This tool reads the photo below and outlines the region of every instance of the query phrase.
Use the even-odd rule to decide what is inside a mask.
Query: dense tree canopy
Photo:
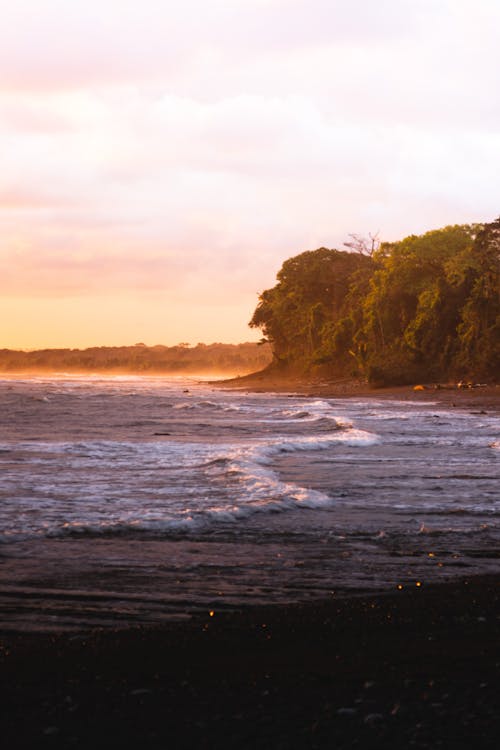
[[[292,365],[328,360],[336,350],[335,337],[339,335],[344,317],[349,314],[351,285],[355,283],[358,273],[371,265],[370,258],[357,254],[321,248],[313,252],[305,252],[286,261],[277,275],[278,283],[274,288],[266,291],[262,294],[250,325],[262,328],[265,337],[272,343],[274,355],[278,361]]]
[[[318,370],[333,376],[361,375],[378,384],[407,383],[418,380],[441,380],[449,378],[479,378],[497,380],[500,372],[500,219],[490,224],[451,226],[393,243],[383,243],[370,255],[322,248],[298,255],[286,261],[277,276],[278,284],[262,293],[250,325],[261,329],[273,348],[275,367],[304,372]]]

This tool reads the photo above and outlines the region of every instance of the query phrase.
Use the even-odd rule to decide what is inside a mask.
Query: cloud
[[[42,300],[136,295],[143,305],[164,295],[174,311],[183,299],[214,310],[225,296],[234,306],[272,284],[282,261],[294,253],[324,245],[341,247],[348,234],[379,231],[385,240],[451,223],[490,219],[497,214],[497,177],[500,166],[498,78],[500,58],[497,42],[500,8],[493,0],[380,0],[246,0],[174,3],[163,0],[85,0],[20,0],[3,6],[0,33],[0,137],[2,141],[0,180],[0,286],[12,301],[19,294]]]
[[[207,64],[225,79],[228,72],[250,67],[260,60],[269,68],[291,54],[335,47],[343,51],[362,46],[376,54],[378,48],[390,43],[425,39],[433,25],[438,26],[453,13],[461,24],[466,23],[460,14],[460,0],[450,9],[445,1],[433,0],[380,0],[376,3],[365,0],[288,0],[268,2],[186,0],[182,3],[159,0],[109,0],[105,2],[74,0],[70,5],[64,0],[18,0],[2,8],[2,26],[0,30],[0,65],[3,71],[2,88],[51,91],[132,83],[153,86],[164,86],[177,93],[188,88],[191,95],[210,95],[205,86]],[[485,22],[494,10],[486,2]]]
[[[2,9],[3,22],[0,37],[0,64],[7,73],[1,82],[4,88],[20,88],[40,90],[69,89],[91,85],[105,85],[111,82],[143,76],[159,65],[163,72],[174,66],[181,52],[173,23],[169,23],[168,14],[161,13],[161,4],[150,0],[143,3],[109,0],[105,3],[89,0],[85,3],[76,1],[69,4],[63,0],[20,0]]]
[[[58,196],[45,191],[30,187],[26,188],[21,184],[11,184],[0,188],[0,211],[31,211],[41,209],[45,209],[49,206],[61,206],[69,202],[61,196]]]
[[[32,247],[20,244],[17,248],[2,253],[2,261],[5,270],[0,280],[0,290],[3,295],[23,295],[57,297],[68,297],[83,293],[114,293],[118,290],[152,291],[173,289],[179,284],[179,277],[192,271],[193,261],[187,255],[158,253],[144,257],[136,250],[134,254],[105,250],[101,252],[90,251],[84,247],[65,250],[41,249],[39,245]]]

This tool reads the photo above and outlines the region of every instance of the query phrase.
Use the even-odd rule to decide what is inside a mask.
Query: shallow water
[[[0,386],[0,595],[2,602],[1,628],[6,629],[75,629],[122,624],[157,622],[196,611],[258,603],[294,601],[336,595],[344,591],[381,589],[500,569],[500,417],[408,401],[305,399],[297,396],[240,393],[180,379],[63,377],[2,380]]]

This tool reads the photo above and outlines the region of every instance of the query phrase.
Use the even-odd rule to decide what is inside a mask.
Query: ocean
[[[0,631],[75,631],[157,624],[203,612],[265,604],[300,602],[412,586],[500,570],[500,415],[408,400],[306,398],[292,394],[252,394],[186,378],[60,376],[0,379]]]

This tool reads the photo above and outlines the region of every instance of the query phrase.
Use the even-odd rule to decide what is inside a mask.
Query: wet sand
[[[1,650],[3,740],[8,748],[411,748],[495,748],[500,735],[499,690],[499,578],[484,577],[430,586],[413,587],[380,595],[334,599],[304,606],[249,608],[235,613],[206,613],[183,623],[172,623],[158,628],[105,631],[78,635],[10,636],[3,638]]]
[[[414,386],[398,386],[383,388],[370,387],[364,380],[349,379],[329,380],[303,377],[283,376],[263,372],[217,382],[213,384],[222,388],[243,390],[250,392],[265,392],[288,393],[305,397],[328,398],[372,398],[378,400],[390,399],[429,402],[436,402],[452,408],[460,408],[493,412],[500,412],[500,384],[479,385],[475,387],[458,388],[455,384],[423,384],[421,389],[416,390]]]

